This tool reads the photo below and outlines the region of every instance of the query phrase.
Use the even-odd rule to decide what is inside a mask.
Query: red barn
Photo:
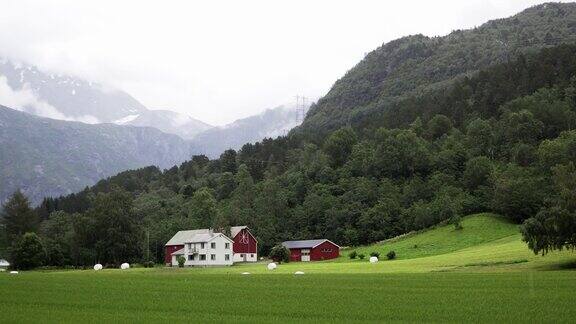
[[[233,246],[233,262],[255,262],[258,260],[257,255],[257,240],[252,234],[247,226],[234,226],[230,228],[231,237],[234,241]]]
[[[339,251],[340,247],[334,243],[326,239],[319,239],[315,240],[287,241],[282,243],[282,245],[290,250],[290,261],[316,261],[332,259],[339,257]]]

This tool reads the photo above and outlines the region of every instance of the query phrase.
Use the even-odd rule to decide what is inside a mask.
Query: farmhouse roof
[[[212,231],[209,229],[197,229],[195,230],[190,230],[180,231],[175,234],[165,245],[167,246],[176,245],[182,245],[186,243],[187,242],[193,242],[191,241],[195,235],[202,234],[208,234]]]
[[[7,260],[3,259],[0,259],[0,267],[6,267],[10,266],[10,264]]]
[[[313,248],[327,241],[339,247],[338,245],[326,239],[316,239],[314,240],[305,240],[287,241],[283,242],[282,245],[289,249]]]
[[[219,235],[221,233],[207,233],[205,234],[197,234],[193,236],[188,240],[184,243],[192,243],[203,242],[207,242],[213,238]]]
[[[237,234],[244,229],[246,229],[249,227],[245,226],[232,226],[230,229],[230,233],[232,238],[236,237]]]

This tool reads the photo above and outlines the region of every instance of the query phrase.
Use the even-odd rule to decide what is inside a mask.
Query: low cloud
[[[12,89],[8,83],[6,76],[0,76],[0,105],[2,105],[17,110],[26,112],[43,117],[69,121],[76,121],[91,124],[95,124],[100,121],[95,117],[90,115],[86,115],[78,117],[72,117],[64,115],[53,106],[39,99],[26,83],[21,89]]]

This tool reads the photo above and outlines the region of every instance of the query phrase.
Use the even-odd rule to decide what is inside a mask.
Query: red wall
[[[233,252],[236,253],[257,253],[257,242],[253,235],[246,229],[242,229],[233,239],[234,243],[233,244]],[[247,244],[242,242],[241,243],[242,236],[245,232],[246,236],[247,234],[248,240]]]
[[[301,261],[301,249],[291,249],[290,252],[290,260],[293,261]]]
[[[329,241],[325,241],[316,247],[310,250],[310,261],[316,261],[332,259],[339,257],[339,247]],[[290,261],[301,261],[301,249],[290,249]],[[323,252],[322,249],[332,249],[332,252]]]
[[[339,257],[339,247],[332,243],[328,241],[324,241],[326,242],[322,243],[310,251],[310,259],[314,261],[323,260],[333,259]],[[330,249],[333,251],[331,252],[325,252],[321,251],[324,249]]]
[[[165,263],[167,264],[171,264],[172,260],[172,253],[181,249],[184,248],[184,245],[174,245],[172,246],[166,246],[165,249]]]

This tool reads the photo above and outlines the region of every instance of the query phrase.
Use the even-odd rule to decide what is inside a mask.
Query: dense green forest
[[[260,252],[266,254],[273,245],[285,239],[325,237],[345,246],[370,243],[444,222],[452,222],[458,228],[460,216],[489,210],[524,224],[525,238],[536,252],[574,245],[576,176],[576,46],[565,45],[543,50],[536,55],[519,57],[511,62],[493,66],[450,86],[449,90],[409,97],[394,104],[390,110],[333,132],[321,143],[311,143],[298,130],[287,136],[246,145],[238,152],[229,149],[214,161],[197,155],[189,161],[164,171],[151,167],[121,173],[79,193],[59,198],[48,198],[34,211],[26,209],[26,198],[17,193],[4,207],[4,235],[14,243],[13,254],[17,255],[21,244],[43,245],[48,257],[44,264],[57,265],[149,260],[160,262],[163,256],[163,245],[177,230],[201,227],[225,228],[231,225],[245,224],[253,228],[260,242]],[[20,238],[25,232],[36,232],[38,237]]]

